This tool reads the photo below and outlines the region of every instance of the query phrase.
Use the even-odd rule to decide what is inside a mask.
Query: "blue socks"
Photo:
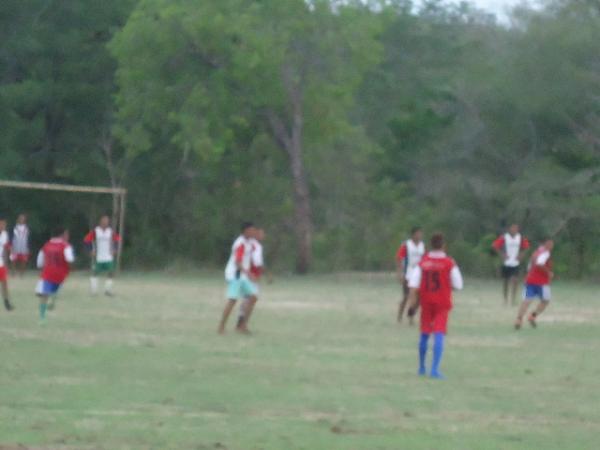
[[[434,333],[433,354],[433,362],[430,377],[438,379],[444,379],[445,377],[440,373],[439,368],[442,359],[444,348],[444,343],[445,337],[444,333]],[[419,369],[418,373],[421,377],[426,374],[426,369],[425,364],[430,334],[422,333],[421,332],[419,344]]]
[[[436,378],[444,378],[442,374],[439,371],[439,366],[443,355],[444,347],[444,339],[445,337],[443,333],[434,333],[433,359],[433,363],[431,373],[431,377]]]
[[[422,333],[420,337],[419,348],[419,369],[418,374],[422,376],[426,374],[425,362],[428,344],[429,334]]]

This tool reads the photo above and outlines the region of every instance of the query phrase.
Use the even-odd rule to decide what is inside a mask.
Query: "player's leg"
[[[244,322],[245,312],[249,299],[248,297],[244,297],[243,301],[242,302],[239,307],[238,322],[237,320],[236,328],[239,330],[241,326],[242,326]]]
[[[421,307],[420,326],[421,333],[419,343],[419,365],[418,374],[423,377],[426,373],[426,358],[428,347],[428,341],[433,329],[432,313],[433,311],[431,305],[425,302]]]
[[[531,326],[535,328],[537,325],[536,319],[547,307],[549,303],[551,298],[550,286],[546,286],[542,286],[540,296],[540,301],[538,305],[534,311],[529,315],[528,320]]]
[[[114,281],[114,267],[113,263],[107,263],[107,276],[105,280],[104,289],[104,291],[105,295],[110,297],[114,296],[113,289]]]
[[[225,327],[229,317],[236,303],[238,298],[240,298],[241,288],[240,279],[233,280],[227,281],[227,288],[226,295],[227,301],[223,311],[221,320],[218,329],[219,334],[225,334]]]
[[[48,284],[46,281],[40,279],[37,284],[35,292],[39,299],[39,321],[40,325],[44,325],[46,322],[46,316],[49,293]]]
[[[518,272],[517,272],[512,275],[510,279],[511,295],[511,306],[512,306],[516,305],[516,301],[519,282],[519,279]]]
[[[248,326],[251,317],[256,304],[258,300],[258,286],[253,282],[244,278],[241,282],[241,293],[247,300],[246,304],[244,308],[244,317],[242,322],[238,328],[238,331],[245,333],[249,333]]]
[[[509,286],[510,282],[509,277],[507,273],[507,267],[503,265],[501,268],[501,274],[503,282],[503,293],[504,305],[508,305],[509,301]]]
[[[0,267],[0,278],[1,292],[4,304],[6,310],[9,311],[13,310],[13,306],[10,301],[9,295],[8,282],[8,275],[6,267]]]
[[[223,311],[221,320],[219,325],[218,332],[220,334],[224,334],[225,332],[225,327],[232,310],[235,305],[236,301],[235,299],[228,299],[227,302]]]
[[[403,285],[403,293],[401,302],[400,302],[398,311],[397,320],[398,323],[402,322],[402,321],[404,314],[405,309],[408,301],[409,295],[409,291],[408,284],[407,280],[404,280]]]
[[[419,310],[420,304],[420,298],[418,292],[415,304],[410,308],[409,309],[407,314],[409,319],[409,325],[414,325],[414,319]]]
[[[536,286],[532,285],[526,285],[524,289],[523,300],[519,308],[516,320],[514,325],[515,329],[519,330],[521,328],[523,319],[527,312],[529,308],[531,301],[538,295],[538,291]]]
[[[447,324],[450,310],[446,308],[436,308],[433,320],[433,333],[434,337],[433,350],[433,359],[431,372],[430,374],[432,378],[441,379],[446,379],[440,370],[440,365],[443,356],[445,344],[445,336],[447,332]]]
[[[27,267],[28,260],[28,256],[26,255],[18,255],[17,260],[17,267],[18,267],[17,271],[20,277],[24,277]]]
[[[97,295],[98,291],[99,279],[99,264],[98,262],[94,262],[93,264],[91,277],[90,278],[90,292],[93,296]]]

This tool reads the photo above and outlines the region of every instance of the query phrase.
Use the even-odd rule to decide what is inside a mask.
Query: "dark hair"
[[[445,242],[444,235],[441,233],[434,233],[431,238],[431,246],[433,250],[439,250],[443,249]]]
[[[241,228],[242,233],[246,231],[249,228],[254,227],[254,223],[250,221],[247,221],[242,223]]]
[[[52,228],[52,237],[56,237],[61,236],[65,233],[66,229],[62,226],[56,226]]]
[[[422,228],[419,226],[414,226],[411,230],[411,235],[413,235],[418,232],[422,231]]]

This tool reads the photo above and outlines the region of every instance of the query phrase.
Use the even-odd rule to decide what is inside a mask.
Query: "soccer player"
[[[108,296],[113,296],[114,260],[121,237],[118,233],[114,232],[110,225],[110,219],[106,214],[100,218],[98,226],[87,234],[84,239],[84,243],[90,252],[93,260],[92,275],[90,279],[90,286],[91,294],[95,296],[98,292],[99,275],[106,274],[106,278],[104,286],[104,294]]]
[[[25,214],[19,214],[16,225],[13,230],[13,233],[11,249],[11,259],[14,268],[22,278],[25,272],[29,258],[30,251],[29,250],[29,238],[30,232],[27,223],[27,218]]]
[[[413,270],[417,267],[425,252],[425,246],[422,239],[423,235],[422,231],[420,227],[416,227],[411,230],[411,238],[405,241],[399,248],[396,254],[397,274],[398,279],[403,287],[403,296],[399,306],[397,320],[399,323],[402,321],[409,295],[408,281],[410,278]],[[417,311],[418,307],[418,302],[413,308],[409,310],[409,319],[411,325],[413,322],[413,318]]]
[[[41,325],[45,324],[49,298],[57,294],[62,284],[69,274],[70,266],[74,261],[74,253],[69,241],[69,232],[63,228],[57,228],[52,234],[53,237],[44,245],[38,254],[37,259],[37,267],[41,269],[41,275],[36,288],[36,294],[40,300],[39,310],[40,322]]]
[[[510,304],[515,305],[520,272],[520,262],[525,252],[530,246],[529,241],[519,233],[519,225],[513,223],[507,232],[500,236],[493,242],[492,247],[500,256],[502,260],[502,264],[501,271],[503,279],[503,293],[505,306],[509,303],[509,290],[510,292]]]
[[[522,321],[529,308],[531,301],[538,298],[540,301],[536,309],[529,315],[528,320],[532,327],[537,327],[536,318],[545,310],[551,299],[551,293],[550,284],[553,277],[551,254],[554,247],[554,240],[548,237],[539,248],[535,251],[531,257],[529,270],[526,279],[523,299],[515,324],[515,329],[519,330],[522,325]]]
[[[431,237],[431,250],[422,259],[418,266],[413,270],[409,282],[411,307],[416,301],[418,292],[420,296],[421,308],[420,324],[421,330],[419,349],[419,376],[426,375],[426,358],[429,336],[434,334],[433,353],[433,359],[430,376],[437,379],[445,379],[439,369],[443,354],[445,336],[447,332],[447,324],[450,311],[452,307],[452,289],[459,290],[463,288],[463,279],[460,271],[454,260],[445,253],[444,235],[437,233]]]
[[[13,310],[13,306],[10,301],[9,297],[8,282],[8,273],[6,265],[7,257],[10,247],[9,237],[6,230],[7,226],[7,222],[4,218],[0,218],[0,279],[1,291],[4,303],[5,309],[9,311]]]
[[[257,295],[258,289],[250,277],[252,247],[252,243],[251,239],[255,236],[255,226],[250,222],[245,222],[242,226],[241,235],[237,238],[232,246],[231,255],[225,269],[225,278],[227,285],[227,302],[224,309],[218,330],[219,334],[224,334],[227,321],[230,314],[238,299],[243,298],[248,298],[249,304],[245,312],[245,318],[238,328],[238,332],[249,333],[247,326],[247,321],[257,300]]]
[[[251,252],[251,265],[249,273],[250,279],[254,282],[257,287],[257,294],[260,280],[264,272],[264,256],[262,243],[265,237],[265,231],[261,228],[255,228],[255,236],[251,240],[252,249]],[[243,330],[245,325],[246,328],[255,305],[251,301],[251,297],[246,297],[240,307],[237,326],[238,331]]]

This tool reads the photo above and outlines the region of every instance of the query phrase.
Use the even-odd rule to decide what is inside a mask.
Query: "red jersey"
[[[428,252],[422,259],[419,265],[422,273],[419,294],[421,302],[435,304],[449,308],[452,306],[452,271],[456,266],[454,259],[445,255],[441,257],[432,257]]]
[[[53,238],[45,244],[41,251],[43,255],[43,265],[41,278],[46,281],[57,284],[61,284],[68,276],[70,269],[70,265],[65,254],[67,250],[70,251],[70,247],[69,243],[62,239],[57,238]]]
[[[541,245],[532,256],[530,262],[530,267],[526,279],[526,284],[542,286],[550,284],[551,280],[550,273],[552,270],[551,252]]]

